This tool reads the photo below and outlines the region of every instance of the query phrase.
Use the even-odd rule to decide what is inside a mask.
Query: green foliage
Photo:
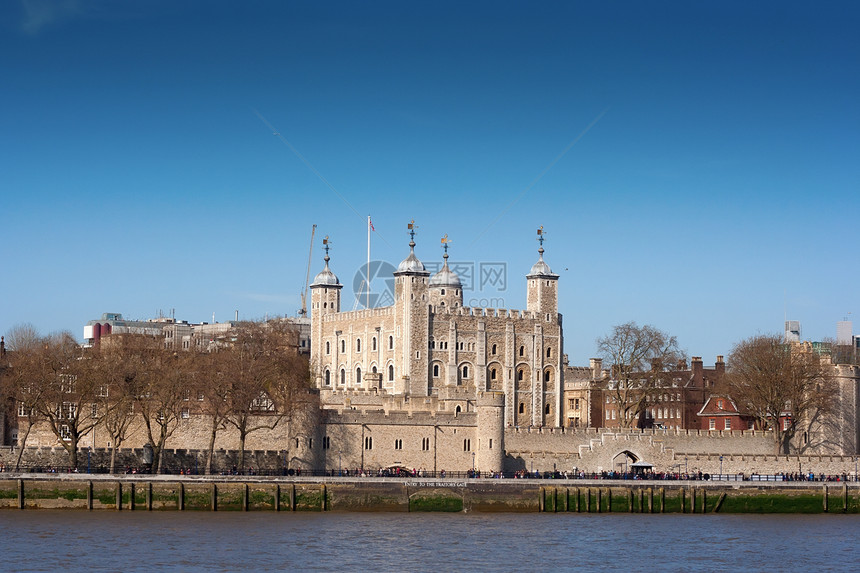
[[[464,506],[462,498],[454,496],[440,496],[413,496],[409,501],[409,510],[415,512],[459,512],[463,511]]]

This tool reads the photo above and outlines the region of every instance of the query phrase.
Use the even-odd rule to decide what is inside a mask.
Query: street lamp
[[[476,476],[475,475],[475,452],[472,452],[472,477]]]
[[[723,468],[723,455],[719,456],[720,466],[720,474],[722,480]]]

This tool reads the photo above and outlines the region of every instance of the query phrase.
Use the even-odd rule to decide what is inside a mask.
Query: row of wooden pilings
[[[566,512],[589,513],[616,512],[626,511],[630,513],[666,513],[666,488],[627,488],[626,507],[617,505],[619,496],[613,496],[611,487],[581,488],[540,487],[539,512]],[[677,493],[681,513],[705,513],[708,501],[708,493],[705,489],[681,487]],[[726,492],[721,492],[711,512],[717,512],[726,496]]]
[[[125,509],[132,510],[153,510],[153,482],[147,482],[140,484],[132,482],[127,484],[129,499]],[[285,508],[281,502],[282,492],[282,484],[275,484],[272,502],[274,511],[296,511],[296,484],[286,485],[289,498]],[[177,481],[176,509],[181,511],[185,510],[185,484]],[[117,481],[115,485],[115,509],[119,511],[124,509],[122,501],[124,489],[123,482]],[[209,486],[210,492],[210,508],[213,512],[218,510],[218,484],[212,482]],[[26,506],[24,480],[18,478],[18,508],[23,510]],[[242,496],[241,506],[243,511],[249,511],[249,484],[241,484]],[[86,509],[93,510],[93,481],[86,481]],[[320,511],[327,511],[327,489],[325,484],[320,484]],[[142,486],[145,492],[145,507],[138,507],[135,501],[137,490]]]

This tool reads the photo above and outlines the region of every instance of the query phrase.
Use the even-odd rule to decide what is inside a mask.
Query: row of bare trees
[[[298,398],[309,386],[308,360],[297,352],[297,331],[286,321],[243,323],[223,336],[205,352],[167,350],[163,339],[144,335],[122,334],[104,338],[98,347],[82,349],[68,332],[41,337],[25,326],[10,332],[9,351],[0,370],[0,390],[8,405],[8,414],[19,423],[19,450],[17,467],[31,430],[39,424],[47,425],[68,453],[70,466],[77,467],[81,440],[97,427],[105,429],[110,439],[111,451],[110,472],[115,472],[116,451],[126,443],[135,424],[144,428],[153,452],[153,471],[160,471],[164,446],[193,408],[211,421],[206,471],[210,472],[217,433],[232,426],[239,436],[240,466],[244,466],[244,445],[249,434],[290,422]]]
[[[800,427],[821,419],[832,411],[835,389],[829,357],[823,357],[803,346],[786,344],[781,337],[774,335],[758,335],[737,343],[728,358],[728,370],[710,392],[731,397],[744,415],[754,419],[757,427],[772,430],[777,453],[788,453],[791,442]],[[611,375],[603,390],[619,410],[621,427],[635,427],[646,408],[659,402],[663,389],[671,386],[676,363],[687,358],[680,349],[676,338],[650,325],[640,326],[633,322],[615,326],[609,335],[597,339],[598,353],[611,368]]]

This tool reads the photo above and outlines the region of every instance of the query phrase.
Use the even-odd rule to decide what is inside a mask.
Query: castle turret
[[[553,273],[548,265],[543,259],[544,250],[542,245],[545,239],[542,225],[537,231],[540,248],[538,249],[539,259],[532,267],[527,277],[528,282],[527,293],[527,310],[535,313],[539,316],[549,315],[549,319],[554,321],[558,312],[558,281],[559,275]]]
[[[327,235],[323,241],[325,252],[325,267],[315,278],[310,286],[311,292],[311,365],[320,365],[323,351],[324,343],[322,339],[322,323],[325,316],[340,312],[341,298],[341,290],[343,286],[329,267],[329,255],[330,243]],[[332,372],[319,371],[315,373],[316,387],[332,386]]]
[[[439,311],[443,308],[459,308],[463,305],[462,286],[459,276],[449,268],[448,261],[448,248],[450,243],[446,234],[442,239],[442,243],[444,250],[443,258],[444,262],[443,266],[440,271],[433,275],[429,282],[430,303],[435,306],[439,307]]]
[[[400,343],[395,360],[395,393],[407,392],[413,395],[422,396],[428,395],[428,375],[429,306],[428,285],[429,273],[414,252],[415,243],[414,238],[416,226],[414,220],[408,224],[410,239],[410,253],[400,264],[395,274],[395,305],[396,337]]]
[[[503,467],[505,455],[504,436],[504,413],[505,395],[501,392],[478,392],[476,403],[477,409],[477,429],[478,445],[475,463],[476,469],[484,473],[493,473],[503,471]]]

